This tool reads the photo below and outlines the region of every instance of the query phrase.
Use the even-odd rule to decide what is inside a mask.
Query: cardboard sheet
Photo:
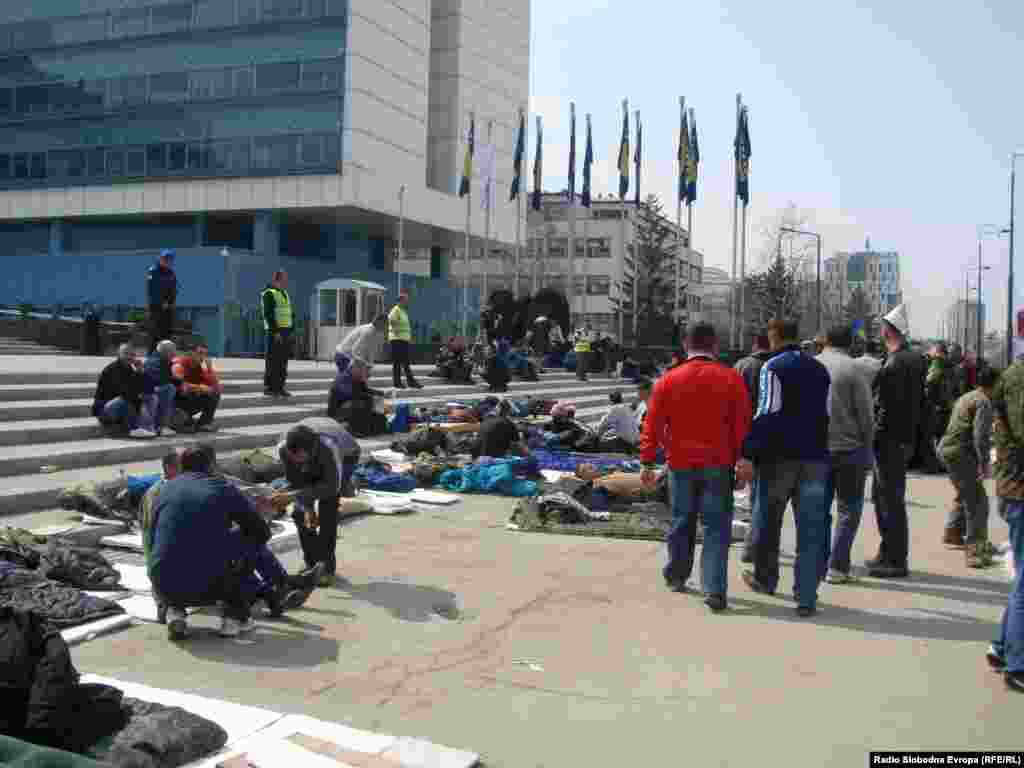
[[[107,617],[85,624],[63,630],[61,634],[67,645],[72,646],[92,640],[102,635],[130,626],[133,622],[133,618],[129,613],[115,616]]]

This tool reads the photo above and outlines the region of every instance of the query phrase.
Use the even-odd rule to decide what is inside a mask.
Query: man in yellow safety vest
[[[424,387],[415,380],[410,363],[411,326],[407,310],[409,295],[408,291],[402,290],[399,294],[399,303],[393,307],[388,316],[388,339],[390,343],[393,371],[393,384],[396,389],[403,389],[402,376],[403,368],[409,388],[420,389]]]
[[[264,394],[271,397],[288,397],[292,395],[285,390],[293,324],[293,309],[287,289],[289,277],[285,271],[279,270],[273,273],[271,282],[262,293],[262,310],[266,339]]]
[[[584,326],[576,330],[574,342],[574,349],[576,356],[576,375],[578,380],[582,381],[586,381],[590,362],[590,356],[592,343],[589,329]]]

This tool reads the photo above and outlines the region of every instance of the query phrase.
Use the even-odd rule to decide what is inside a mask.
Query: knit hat
[[[570,401],[563,400],[557,402],[552,408],[550,414],[553,417],[566,417],[570,418],[574,417],[576,409],[575,404]]]
[[[298,451],[302,451],[306,453],[312,453],[316,446],[317,442],[317,435],[312,429],[304,425],[297,425],[289,430],[286,436],[285,442],[286,450],[290,453]]]
[[[905,337],[909,335],[909,321],[906,306],[905,304],[900,304],[890,312],[884,316],[883,320],[898,331],[902,335]]]

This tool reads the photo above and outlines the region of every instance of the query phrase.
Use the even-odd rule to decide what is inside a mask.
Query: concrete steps
[[[0,515],[23,514],[54,508],[59,490],[78,481],[111,479],[122,468],[128,473],[159,472],[159,461],[169,449],[200,441],[212,441],[221,455],[273,445],[288,428],[305,417],[323,414],[335,369],[328,364],[293,363],[287,387],[295,396],[284,400],[264,397],[261,360],[217,360],[217,366],[226,388],[217,415],[218,432],[210,434],[168,436],[145,441],[105,437],[91,415],[92,397],[99,370],[110,361],[102,358],[54,357],[14,359],[0,369],[0,490]],[[511,382],[509,396],[518,398],[537,397],[574,400],[581,420],[595,421],[607,410],[608,394],[619,389],[628,393],[633,387],[621,381],[601,378],[579,383],[571,373],[560,371],[542,374],[540,382]],[[449,385],[427,376],[432,366],[413,367],[426,389],[401,391],[397,397],[415,407],[440,407],[451,400],[479,399],[487,394],[483,384]],[[390,389],[390,368],[379,365],[370,385],[386,391]],[[360,441],[366,452],[391,445],[391,435]]]

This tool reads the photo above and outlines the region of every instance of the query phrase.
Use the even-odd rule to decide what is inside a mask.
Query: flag
[[[542,186],[542,178],[543,174],[542,165],[542,143],[543,139],[541,117],[537,115],[537,139],[534,168],[533,174],[534,178],[534,189],[532,203],[533,210],[541,211]]]
[[[736,195],[742,200],[744,205],[749,205],[749,179],[751,148],[748,121],[748,115],[746,107],[742,107],[739,113],[735,143],[736,179]]]
[[[638,207],[641,203],[641,182],[642,160],[642,126],[638,112],[637,116],[636,135],[636,147],[634,159],[636,172],[635,202]]]
[[[852,327],[854,337],[860,339],[866,339],[865,325],[864,320],[853,320]]]
[[[568,198],[571,204],[575,201],[576,173],[575,175],[576,161],[576,124],[575,105],[571,103],[570,132],[569,168],[568,171]]]
[[[686,203],[688,199],[688,185],[690,142],[689,132],[685,107],[681,101],[680,108],[680,131],[678,153],[678,166],[679,170],[678,189],[679,203]]]
[[[622,136],[618,161],[618,168],[620,173],[619,192],[619,197],[624,200],[629,188],[630,160],[630,148],[628,114],[628,103],[624,101],[623,106],[624,111]]]
[[[513,160],[513,178],[510,193],[509,201],[518,200],[520,193],[523,161],[525,152],[525,114],[521,109],[520,114],[519,129],[517,142]]]
[[[473,167],[475,140],[475,118],[471,113],[471,118],[469,130],[467,137],[467,144],[459,193],[459,197],[464,197],[470,194],[473,171]]]
[[[490,139],[479,150],[479,174],[482,180],[481,208],[485,210],[493,208],[497,159],[496,147]],[[489,135],[493,137],[493,131],[489,131]]]
[[[697,192],[700,155],[699,150],[697,126],[695,117],[691,109],[690,132],[689,131],[690,144],[688,154],[687,181],[687,201],[690,206],[697,200]]]
[[[591,208],[591,184],[592,166],[594,159],[592,139],[591,118],[589,114],[587,116],[587,132],[585,153],[583,163],[583,182],[581,198],[581,202],[584,207]]]

